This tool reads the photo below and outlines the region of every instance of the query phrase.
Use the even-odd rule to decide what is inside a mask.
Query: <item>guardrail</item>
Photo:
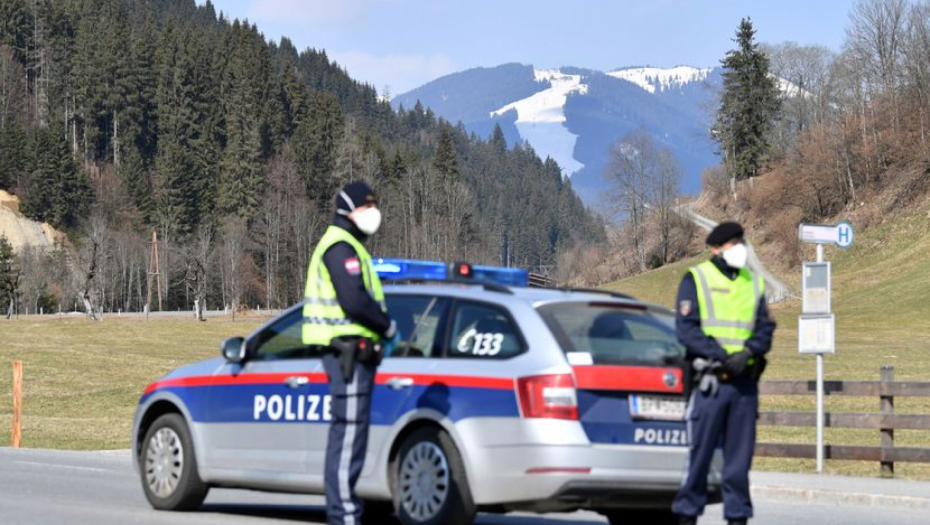
[[[894,413],[894,397],[930,397],[930,382],[894,382],[892,366],[884,366],[881,370],[881,381],[825,381],[824,386],[825,395],[840,396],[879,397],[881,410],[877,413],[825,413],[825,427],[837,428],[877,429],[880,433],[880,446],[825,445],[824,456],[827,459],[877,461],[881,463],[881,474],[885,477],[894,477],[894,462],[909,462],[930,463],[930,448],[894,447],[894,429],[930,430],[930,415],[902,415]],[[816,445],[780,443],[757,443],[756,456],[803,458],[816,458]],[[816,414],[812,412],[761,412],[758,424],[765,426],[816,427]],[[816,383],[812,381],[762,381],[760,385],[760,395],[813,395],[816,391]]]

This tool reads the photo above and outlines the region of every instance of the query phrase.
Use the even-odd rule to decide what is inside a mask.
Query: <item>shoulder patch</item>
[[[344,260],[344,265],[347,272],[351,275],[360,275],[361,271],[360,262],[358,257],[352,257]]]
[[[688,300],[682,300],[679,304],[679,312],[681,316],[686,317],[691,313],[692,309],[692,301]]]

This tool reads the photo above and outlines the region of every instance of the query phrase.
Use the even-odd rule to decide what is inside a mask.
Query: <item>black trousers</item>
[[[689,437],[691,442],[687,472],[672,507],[674,513],[683,516],[698,516],[702,514],[707,501],[707,477],[714,453],[722,439],[724,461],[723,476],[724,519],[748,519],[754,515],[749,490],[749,475],[756,439],[756,423],[758,415],[758,383],[753,379],[746,378],[720,384],[716,394],[694,391],[688,407],[688,417]]]
[[[332,398],[331,413],[332,419],[329,430],[326,453],[324,479],[328,525],[360,525],[364,505],[354,489],[364,464],[370,423],[371,397],[377,365],[356,362],[351,380],[346,383],[339,358],[332,354],[323,355],[323,364],[329,379],[330,394]]]

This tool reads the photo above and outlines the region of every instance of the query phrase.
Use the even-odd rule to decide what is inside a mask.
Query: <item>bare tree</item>
[[[100,274],[109,256],[107,245],[111,237],[111,233],[104,220],[98,216],[92,216],[88,223],[82,245],[79,251],[79,273],[75,276],[78,280],[77,293],[78,298],[84,306],[86,312],[91,319],[98,320],[96,314],[97,303],[99,304],[100,294],[98,273]]]

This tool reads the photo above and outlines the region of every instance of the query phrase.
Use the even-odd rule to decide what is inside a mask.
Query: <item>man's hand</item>
[[[730,355],[723,363],[723,369],[726,374],[733,378],[742,376],[746,370],[748,361],[752,357],[749,351],[745,349]]]
[[[402,338],[399,330],[395,330],[393,337],[382,342],[382,357],[386,357],[390,356],[395,349],[400,345]]]

